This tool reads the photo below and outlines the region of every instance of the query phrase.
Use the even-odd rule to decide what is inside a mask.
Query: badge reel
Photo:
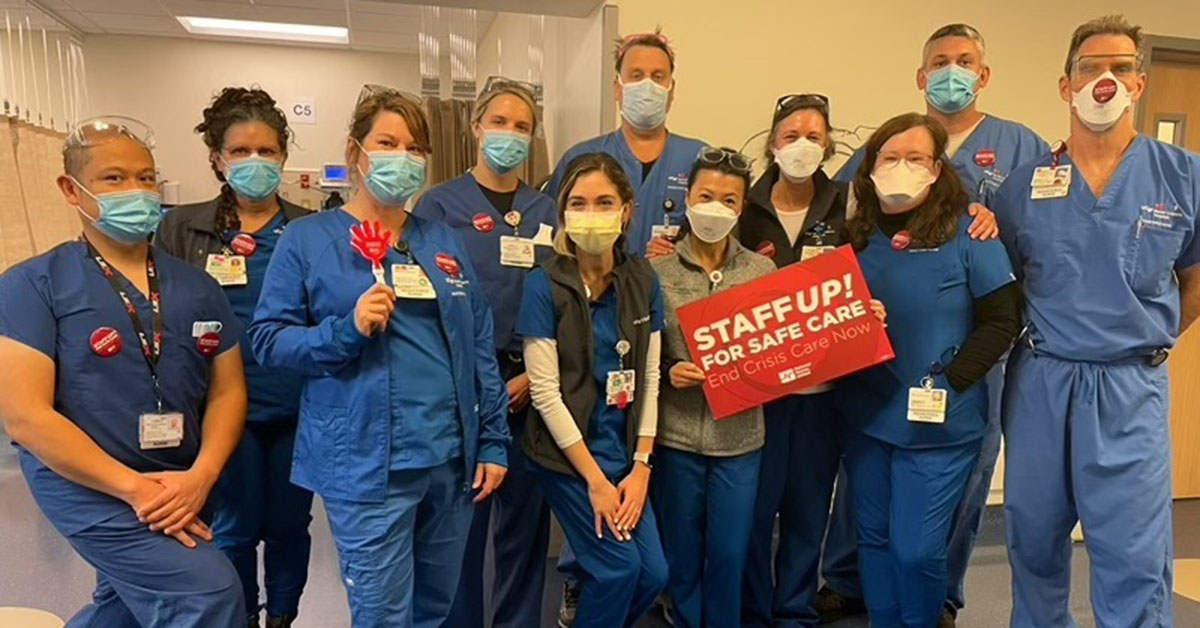
[[[1066,150],[1066,145],[1060,141],[1053,151],[1053,160],[1050,166],[1035,167],[1031,183],[1031,200],[1064,198],[1068,196],[1073,174],[1072,165],[1060,165],[1060,159]]]
[[[245,256],[234,254],[208,254],[204,270],[222,286],[243,286],[248,284],[248,277]]]
[[[408,243],[401,239],[395,246],[396,251],[408,259],[408,263],[391,265],[393,288],[396,298],[428,300],[436,299],[436,292],[430,280],[421,267],[413,262]]]
[[[535,244],[533,239],[519,237],[519,227],[522,218],[520,212],[513,210],[504,215],[505,223],[514,228],[514,235],[505,235],[500,237],[500,263],[504,266],[528,269],[533,267],[535,263]]]
[[[819,222],[809,229],[816,242],[812,245],[803,245],[801,251],[801,260],[802,262],[834,250],[836,247],[824,244],[824,238],[834,231],[827,223]]]
[[[606,403],[611,406],[615,406],[623,410],[633,401],[636,387],[636,371],[631,369],[623,369],[608,372],[606,386]],[[631,346],[627,340],[622,339],[616,343],[615,347],[623,367],[625,360],[625,356],[629,353]]]
[[[664,203],[664,215],[662,225],[652,225],[652,239],[665,239],[673,241],[678,235],[680,229],[680,225],[672,225],[670,221],[670,212],[674,206],[672,199],[667,199]]]
[[[945,423],[948,393],[946,389],[934,388],[934,380],[932,375],[926,375],[922,380],[920,387],[910,388],[909,395],[907,417],[909,422],[933,424],[941,424]]]

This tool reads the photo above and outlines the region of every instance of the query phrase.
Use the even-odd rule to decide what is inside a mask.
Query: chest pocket
[[[1133,227],[1132,240],[1125,266],[1125,274],[1136,294],[1143,296],[1152,297],[1161,295],[1169,289],[1173,275],[1174,264],[1182,248],[1185,232],[1180,228],[1169,229],[1140,220]]]

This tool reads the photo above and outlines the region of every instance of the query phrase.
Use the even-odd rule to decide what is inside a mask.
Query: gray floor
[[[88,600],[94,581],[94,572],[80,560],[37,511],[16,465],[15,453],[0,433],[0,606],[23,606],[47,610],[67,619]],[[975,554],[968,577],[969,605],[960,617],[958,625],[971,628],[999,628],[1007,626],[1010,593],[1009,572],[1003,545],[1001,513],[994,509],[986,520],[981,544]],[[326,520],[318,503],[314,527],[313,555],[309,585],[303,600],[298,628],[335,628],[348,625],[345,596],[337,574],[337,563]],[[1200,558],[1200,501],[1178,503],[1176,509],[1176,556]],[[1080,547],[1074,556],[1072,610],[1080,628],[1095,627],[1088,604],[1087,554]],[[1176,625],[1182,627],[1200,626],[1200,604],[1175,596]],[[547,578],[543,626],[553,626],[560,582],[554,574]],[[866,628],[865,618],[836,623],[832,628]],[[641,625],[656,628],[667,625],[656,617],[647,617]]]

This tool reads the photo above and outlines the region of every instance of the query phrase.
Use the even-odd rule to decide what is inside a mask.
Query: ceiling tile
[[[335,9],[340,11],[345,12],[345,0],[255,0],[255,5],[261,7],[284,7],[314,9],[329,10]]]
[[[175,18],[164,16],[141,16],[126,14],[98,13],[89,13],[88,17],[104,30],[110,32],[162,35],[182,35],[187,33]]]
[[[67,4],[75,10],[89,14],[94,12],[132,14],[148,16],[165,16],[166,13],[158,2],[151,0],[67,0]]]
[[[192,16],[247,20],[267,21],[300,24],[309,24],[335,26],[346,26],[346,11],[334,2],[326,2],[323,8],[310,9],[263,5],[257,1],[255,5],[224,2],[200,2],[181,0],[163,0],[163,3],[174,16]]]
[[[360,31],[355,30],[352,34],[351,41],[355,48],[363,47],[380,48],[392,50],[400,49],[416,51],[417,47],[417,32],[406,33],[390,32]]]

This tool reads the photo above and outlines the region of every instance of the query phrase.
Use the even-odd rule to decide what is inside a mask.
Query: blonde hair
[[[586,153],[571,160],[567,166],[557,196],[559,229],[554,240],[554,249],[557,254],[574,257],[575,246],[566,233],[565,224],[565,213],[570,194],[580,177],[595,172],[601,172],[612,182],[623,205],[628,205],[631,209],[631,215],[635,204],[635,193],[623,169],[615,159],[606,153]],[[628,223],[623,223],[621,235],[613,245],[618,249],[623,247]]]
[[[471,120],[472,124],[480,123],[492,101],[498,97],[506,94],[511,95],[519,99],[529,107],[533,124],[531,131],[535,135],[539,123],[538,114],[533,95],[526,90],[512,83],[502,83],[488,90],[481,92],[474,105]]]

